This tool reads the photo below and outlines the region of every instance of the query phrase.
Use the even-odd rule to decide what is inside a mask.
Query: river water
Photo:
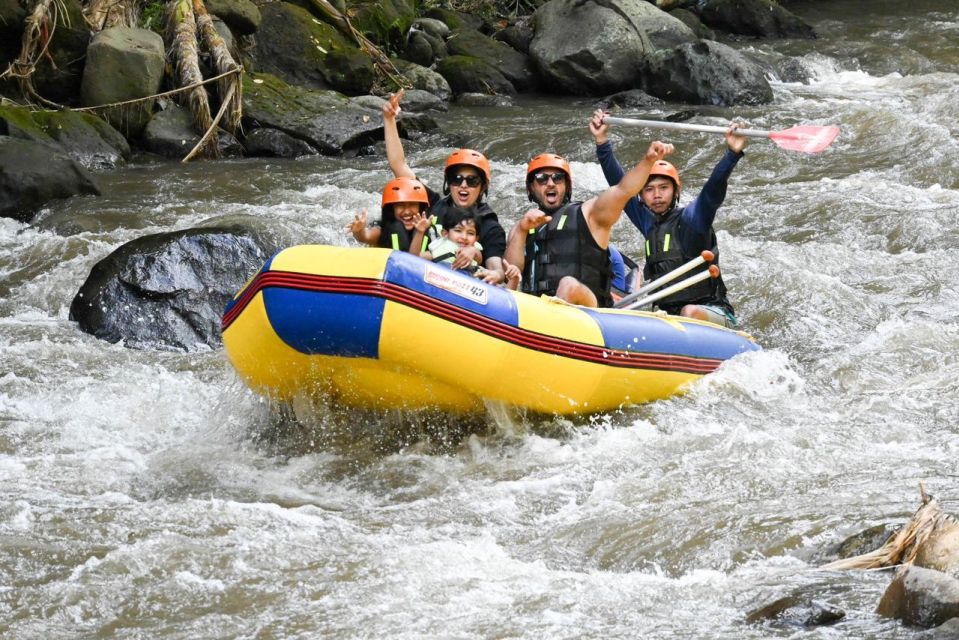
[[[842,134],[828,152],[810,157],[755,140],[735,173],[717,222],[726,281],[742,322],[765,348],[729,362],[678,398],[588,419],[539,422],[501,419],[443,429],[437,419],[359,415],[299,407],[297,421],[245,390],[220,350],[191,354],[133,350],[84,335],[68,319],[69,303],[95,263],[121,244],[145,234],[249,215],[268,222],[285,242],[347,244],[343,228],[357,209],[375,210],[387,169],[381,154],[351,159],[256,160],[184,165],[143,162],[99,177],[106,195],[51,205],[32,227],[0,218],[0,636],[13,638],[162,637],[635,638],[912,637],[915,631],[873,613],[891,575],[817,571],[834,544],[873,525],[905,521],[918,505],[920,481],[952,513],[958,512],[959,404],[959,106],[959,5],[945,0],[791,3],[822,34],[818,41],[733,43],[737,48],[771,64],[797,57],[812,80],[805,84],[774,79],[775,102],[750,108],[695,108],[698,122],[717,124],[741,116],[756,128],[786,128],[801,123],[841,125]],[[590,100],[523,98],[510,108],[451,108],[439,134],[407,146],[410,163],[428,183],[439,186],[441,160],[459,144],[486,150],[493,161],[492,204],[510,224],[524,208],[523,168],[530,155],[550,148],[571,157],[577,195],[591,195],[605,187],[585,124],[593,106]],[[785,624],[746,625],[749,610],[796,592],[846,611],[838,625],[806,632]],[[688,196],[697,192],[723,149],[722,137],[707,134],[672,135]],[[622,128],[611,134],[623,164],[636,162],[653,132]],[[641,236],[623,220],[613,235],[626,252],[638,254]],[[626,116],[657,117],[690,107],[666,105]]]

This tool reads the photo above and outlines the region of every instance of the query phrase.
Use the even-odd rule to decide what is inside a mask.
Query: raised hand
[[[747,143],[747,137],[737,133],[737,129],[746,127],[746,123],[741,121],[733,121],[730,125],[725,134],[725,138],[727,146],[729,149],[738,155],[743,151]]]
[[[431,225],[431,218],[425,214],[421,212],[417,216],[414,221],[414,228],[421,233],[424,234],[428,231]]]
[[[597,145],[605,144],[608,140],[608,135],[609,125],[604,122],[604,118],[609,114],[601,109],[597,109],[593,114],[590,120],[589,125],[590,132],[594,138]]]
[[[524,231],[529,231],[533,229],[536,229],[550,222],[552,217],[538,209],[531,209],[524,214],[520,221],[520,228]]]
[[[652,141],[645,155],[645,158],[653,162],[661,160],[672,153],[674,149],[673,145],[669,143],[664,143],[660,141]]]
[[[505,268],[505,278],[507,283],[507,287],[512,290],[517,290],[522,279],[522,274],[520,269],[515,265],[511,264],[504,259],[503,264]]]
[[[394,94],[391,94],[389,99],[385,101],[382,107],[384,118],[394,118],[398,117],[402,110],[399,105],[404,93],[404,89],[401,89]]]
[[[354,219],[347,227],[347,231],[351,232],[356,237],[365,230],[367,222],[367,212],[365,209],[355,215]]]

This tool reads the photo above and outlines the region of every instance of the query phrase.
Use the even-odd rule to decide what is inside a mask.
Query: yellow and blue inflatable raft
[[[401,251],[309,245],[291,247],[276,254],[227,305],[221,324],[227,355],[243,380],[256,391],[282,401],[318,392],[346,405],[374,409],[436,408],[456,412],[481,411],[486,399],[551,414],[585,414],[669,397],[737,354],[760,349],[748,335],[694,320],[635,311],[589,309],[499,288]]]

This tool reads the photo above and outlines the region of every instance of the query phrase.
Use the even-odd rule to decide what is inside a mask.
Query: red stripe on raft
[[[619,367],[675,371],[684,373],[705,374],[713,371],[723,362],[718,359],[666,354],[643,353],[611,349],[606,347],[567,341],[498,322],[479,314],[400,286],[374,279],[268,271],[261,274],[249,284],[235,304],[223,317],[222,330],[226,330],[259,291],[271,287],[323,292],[375,296],[414,308],[459,325],[525,348],[575,359]]]

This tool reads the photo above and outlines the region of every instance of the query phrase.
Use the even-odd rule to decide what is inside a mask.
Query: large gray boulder
[[[100,195],[100,191],[93,177],[80,164],[45,144],[6,136],[0,136],[0,217],[12,218],[24,222],[29,222],[40,207],[50,201],[82,194]]]
[[[437,70],[448,82],[454,94],[459,95],[465,93],[489,93],[507,95],[516,95],[516,89],[508,79],[494,66],[483,59],[471,56],[455,55],[444,58],[436,64]]]
[[[84,69],[81,93],[82,105],[94,106],[148,97],[158,93],[163,79],[165,60],[163,40],[159,35],[149,30],[124,27],[111,27],[98,33],[90,44]],[[151,117],[155,99],[139,103],[110,109],[104,114],[109,123],[129,138],[139,135]]]
[[[811,39],[816,37],[814,29],[803,20],[777,3],[770,0],[705,0],[696,8],[702,20],[712,28],[731,33],[764,38],[798,38]]]
[[[546,89],[580,95],[603,95],[632,87],[637,74],[637,65],[655,49],[644,31],[615,7],[579,2],[575,0],[552,0],[539,8],[534,15],[534,35],[529,48],[530,56]],[[647,4],[642,0],[624,0],[637,4]]]
[[[394,58],[392,61],[400,73],[409,81],[414,89],[426,91],[434,95],[441,100],[448,101],[453,95],[451,86],[444,77],[436,71],[408,61]]]
[[[939,571],[911,565],[907,565],[900,570],[883,595],[876,611],[881,615],[898,619],[909,625],[931,628],[942,624],[952,618],[959,617],[959,580]]]
[[[285,84],[282,80],[268,74],[245,74],[244,80],[243,116],[250,130],[256,127],[277,129],[305,142],[324,155],[337,155],[356,150],[383,140],[382,110],[365,103],[363,99],[353,100],[333,91],[309,90]],[[438,128],[434,120],[424,114],[404,114],[403,125],[420,130],[432,130]]]
[[[84,331],[109,342],[122,342],[129,347],[193,351],[206,348],[215,348],[221,344],[220,323],[224,307],[231,298],[277,248],[266,235],[249,226],[232,225],[223,227],[197,228],[145,236],[123,245],[96,264],[70,305],[70,317]]]
[[[243,145],[247,155],[251,156],[293,158],[309,155],[316,155],[317,151],[307,142],[277,129],[261,128],[250,132],[244,137]]]
[[[274,2],[261,7],[262,19],[256,39],[255,57],[257,70],[277,76],[288,83],[312,89],[333,89],[348,95],[368,94],[375,80],[371,59],[332,26],[320,21],[304,8],[285,2]]]
[[[102,169],[111,169],[123,164],[130,155],[130,148],[123,136],[105,121],[91,114],[68,110],[56,111],[30,111],[25,108],[0,106],[0,134],[48,145],[82,164],[85,168]]]
[[[713,41],[704,40],[696,43],[681,45],[673,49],[661,51],[649,57],[647,65],[642,74],[642,86],[648,93],[667,101],[723,106],[762,104],[772,102],[773,93],[762,68],[729,46]]]
[[[144,149],[161,156],[173,159],[183,159],[200,141],[202,135],[195,131],[191,112],[187,108],[171,103],[167,108],[155,115],[146,126],[141,137],[141,142]],[[243,148],[235,137],[224,131],[220,130],[216,133],[219,152],[224,157],[242,157]]]
[[[259,28],[262,18],[259,8],[250,0],[206,0],[205,5],[209,13],[218,17],[229,26],[232,31],[238,35],[249,35],[255,33]]]
[[[474,30],[460,30],[447,40],[446,45],[450,54],[475,57],[490,64],[502,74],[512,85],[519,92],[529,91],[534,87],[535,79],[527,56],[515,50],[507,44],[492,39]]]

